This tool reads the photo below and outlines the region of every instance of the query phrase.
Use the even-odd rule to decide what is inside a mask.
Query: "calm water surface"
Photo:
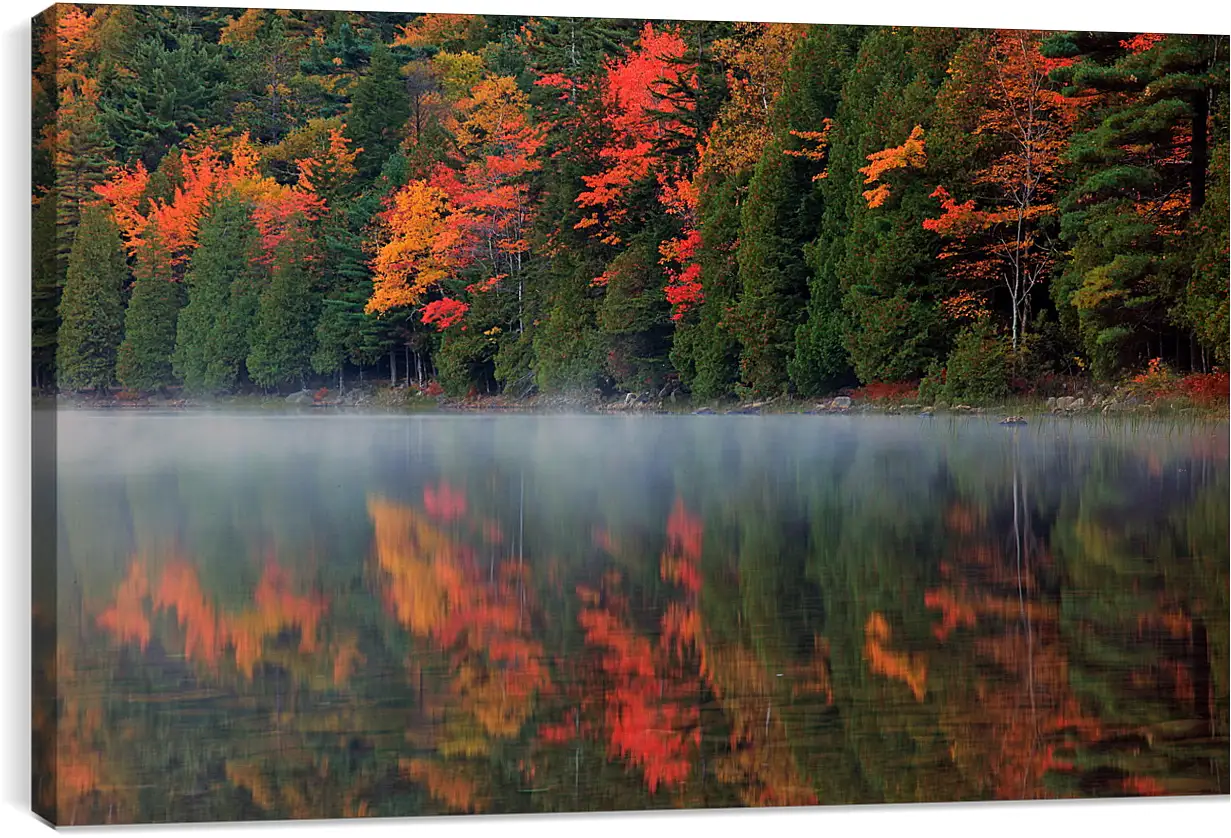
[[[1228,793],[1228,454],[1226,425],[1179,427],[1042,420],[1014,429],[979,418],[772,416],[661,417],[125,415],[59,413],[56,607],[36,601],[36,652],[60,699],[36,708],[36,738],[58,771],[38,792],[64,823],[131,822]]]

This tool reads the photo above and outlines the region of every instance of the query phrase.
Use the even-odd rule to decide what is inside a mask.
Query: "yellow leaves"
[[[369,499],[368,508],[375,530],[376,555],[381,568],[388,574],[388,592],[396,617],[415,635],[425,637],[443,623],[448,613],[448,588],[460,581],[450,567],[452,543],[413,508],[380,499]]]
[[[865,177],[864,184],[877,183],[886,172],[900,168],[908,168],[923,169],[927,162],[925,146],[924,131],[920,125],[916,125],[905,142],[901,145],[893,147],[868,155],[869,165],[858,169]],[[891,193],[888,184],[881,182],[878,186],[862,193],[870,208],[881,207]]]
[[[253,8],[248,8],[237,18],[229,18],[220,35],[219,43],[223,45],[234,45],[248,43],[254,40],[263,22],[263,13],[261,9]]]
[[[481,81],[484,71],[484,60],[480,54],[465,51],[455,53],[442,50],[430,59],[431,70],[440,83],[446,98],[454,102],[465,97],[468,92]]]
[[[445,248],[450,241],[446,233],[448,201],[444,191],[421,180],[412,180],[393,196],[392,205],[384,215],[384,222],[391,234],[390,239],[379,249],[373,262],[373,293],[366,307],[367,313],[379,313],[398,307],[416,305],[429,288],[448,276]]]

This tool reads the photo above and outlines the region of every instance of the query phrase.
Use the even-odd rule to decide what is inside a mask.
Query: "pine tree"
[[[247,202],[232,195],[217,202],[201,224],[198,245],[192,256],[185,279],[188,301],[179,314],[173,365],[175,374],[182,379],[185,389],[191,392],[210,392],[227,389],[236,383],[239,371],[233,356],[228,357],[232,341],[226,337],[233,283],[251,281],[253,270],[250,260],[256,243],[256,231],[250,216],[251,208]]]
[[[351,97],[351,106],[346,118],[346,134],[355,148],[362,148],[357,161],[360,178],[372,178],[381,171],[387,159],[398,149],[411,114],[409,97],[392,52],[382,43],[377,43],[372,49],[370,62],[366,72],[356,84]]]
[[[105,206],[94,204],[84,210],[69,260],[64,289],[59,309],[60,323],[56,350],[57,382],[61,390],[105,390],[114,382],[117,351],[123,337],[124,320],[123,289],[127,279],[127,268],[119,230]]]
[[[116,376],[126,389],[139,392],[155,392],[175,382],[172,359],[176,344],[176,323],[183,301],[183,286],[174,275],[170,253],[159,230],[155,227],[147,230],[137,251],[133,285],[124,321],[124,339],[120,346],[116,366]]]
[[[102,79],[100,105],[101,118],[116,147],[117,157],[126,162],[143,161],[148,168],[154,169],[168,149],[187,138],[194,126],[206,125],[214,121],[213,109],[220,105],[219,89],[223,74],[223,65],[216,47],[187,32],[171,32],[155,24],[146,38],[133,48],[125,63],[124,73],[112,69]]]
[[[1107,377],[1126,367],[1143,366],[1148,358],[1165,357],[1194,366],[1187,338],[1194,331],[1208,349],[1226,353],[1223,330],[1207,331],[1189,315],[1217,312],[1217,304],[1188,309],[1182,301],[1195,276],[1208,276],[1204,268],[1194,270],[1192,249],[1186,244],[1211,192],[1210,143],[1211,110],[1224,103],[1228,77],[1227,38],[1210,36],[1140,35],[1131,38],[1107,33],[1055,34],[1044,47],[1050,56],[1077,59],[1051,75],[1073,95],[1093,90],[1088,129],[1075,136],[1067,154],[1075,183],[1062,203],[1061,235],[1071,249],[1071,259],[1052,291],[1067,324],[1079,331],[1096,374]]]

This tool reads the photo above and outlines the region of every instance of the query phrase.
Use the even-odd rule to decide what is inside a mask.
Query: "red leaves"
[[[424,324],[430,324],[435,323],[438,330],[443,331],[459,322],[470,308],[468,304],[454,299],[444,298],[429,303],[424,307],[421,319]]]
[[[672,306],[672,320],[680,321],[688,311],[702,303],[703,299],[703,289],[700,264],[690,263],[701,246],[701,236],[698,230],[690,229],[684,237],[664,242],[660,247],[660,252],[663,256],[662,263],[667,266],[668,282],[664,290],[666,298]],[[678,270],[669,266],[672,262],[683,264],[683,268]]]
[[[659,199],[670,209],[686,205],[689,199],[680,195],[690,189],[677,165],[661,159],[654,153],[655,142],[671,132],[688,136],[694,132],[675,115],[692,109],[692,103],[668,97],[668,89],[676,87],[696,89],[694,67],[681,63],[688,47],[675,30],[656,31],[648,22],[643,29],[637,48],[621,60],[608,62],[602,84],[603,119],[611,133],[610,140],[598,153],[606,168],[597,174],[582,176],[587,188],[576,199],[579,206],[595,210],[575,226],[580,229],[599,226],[604,230],[603,240],[616,245],[620,238],[609,229],[627,220],[630,208],[623,204],[629,187],[654,173],[663,192]]]
[[[428,486],[423,488],[423,501],[425,512],[434,519],[443,522],[452,522],[464,516],[467,510],[467,499],[465,493],[455,489],[446,482],[440,482],[436,487]]]

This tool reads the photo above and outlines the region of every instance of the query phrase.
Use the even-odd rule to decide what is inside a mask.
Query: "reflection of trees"
[[[534,604],[527,599],[524,562],[508,560],[483,569],[476,563],[473,550],[445,533],[429,516],[446,525],[465,515],[465,496],[445,485],[425,490],[425,512],[373,497],[368,508],[374,524],[377,561],[386,575],[385,592],[390,609],[410,632],[447,656],[449,701],[434,726],[431,741],[438,760],[408,759],[401,764],[405,775],[424,784],[435,798],[453,810],[476,811],[486,807],[478,792],[483,765],[507,742],[517,738],[532,710],[535,696],[550,687],[541,643],[533,638],[529,614]],[[497,541],[487,521],[480,527],[489,541]]]
[[[1227,772],[1227,471],[1210,465],[1212,454],[1159,445],[1148,457],[1129,447],[1016,437],[950,442],[942,433],[923,446],[843,436],[822,448],[776,437],[772,423],[750,424],[738,440],[707,427],[685,446],[674,476],[649,465],[651,454],[619,448],[650,476],[635,491],[626,475],[614,487],[573,472],[559,485],[521,478],[526,463],[503,449],[500,461],[389,467],[449,476],[414,488],[414,503],[369,495],[364,526],[348,521],[346,534],[317,528],[273,535],[279,562],[250,560],[239,512],[207,543],[206,513],[216,504],[231,508],[225,481],[179,482],[175,503],[199,503],[186,524],[115,535],[86,573],[62,574],[58,703],[36,705],[35,732],[59,761],[58,788],[43,785],[43,806],[59,804],[65,822],[760,805],[1145,794],[1226,790]],[[345,492],[321,475],[300,519],[319,507],[358,508],[352,484]],[[165,481],[127,487],[133,529],[151,529],[149,510]],[[649,440],[655,454],[677,456],[666,436]],[[286,520],[286,508],[258,510],[256,521]],[[88,526],[65,526],[83,550]],[[594,453],[591,463],[614,464],[617,453]],[[49,661],[57,653],[46,637],[38,654]],[[261,490],[242,494],[244,503],[261,504]]]

